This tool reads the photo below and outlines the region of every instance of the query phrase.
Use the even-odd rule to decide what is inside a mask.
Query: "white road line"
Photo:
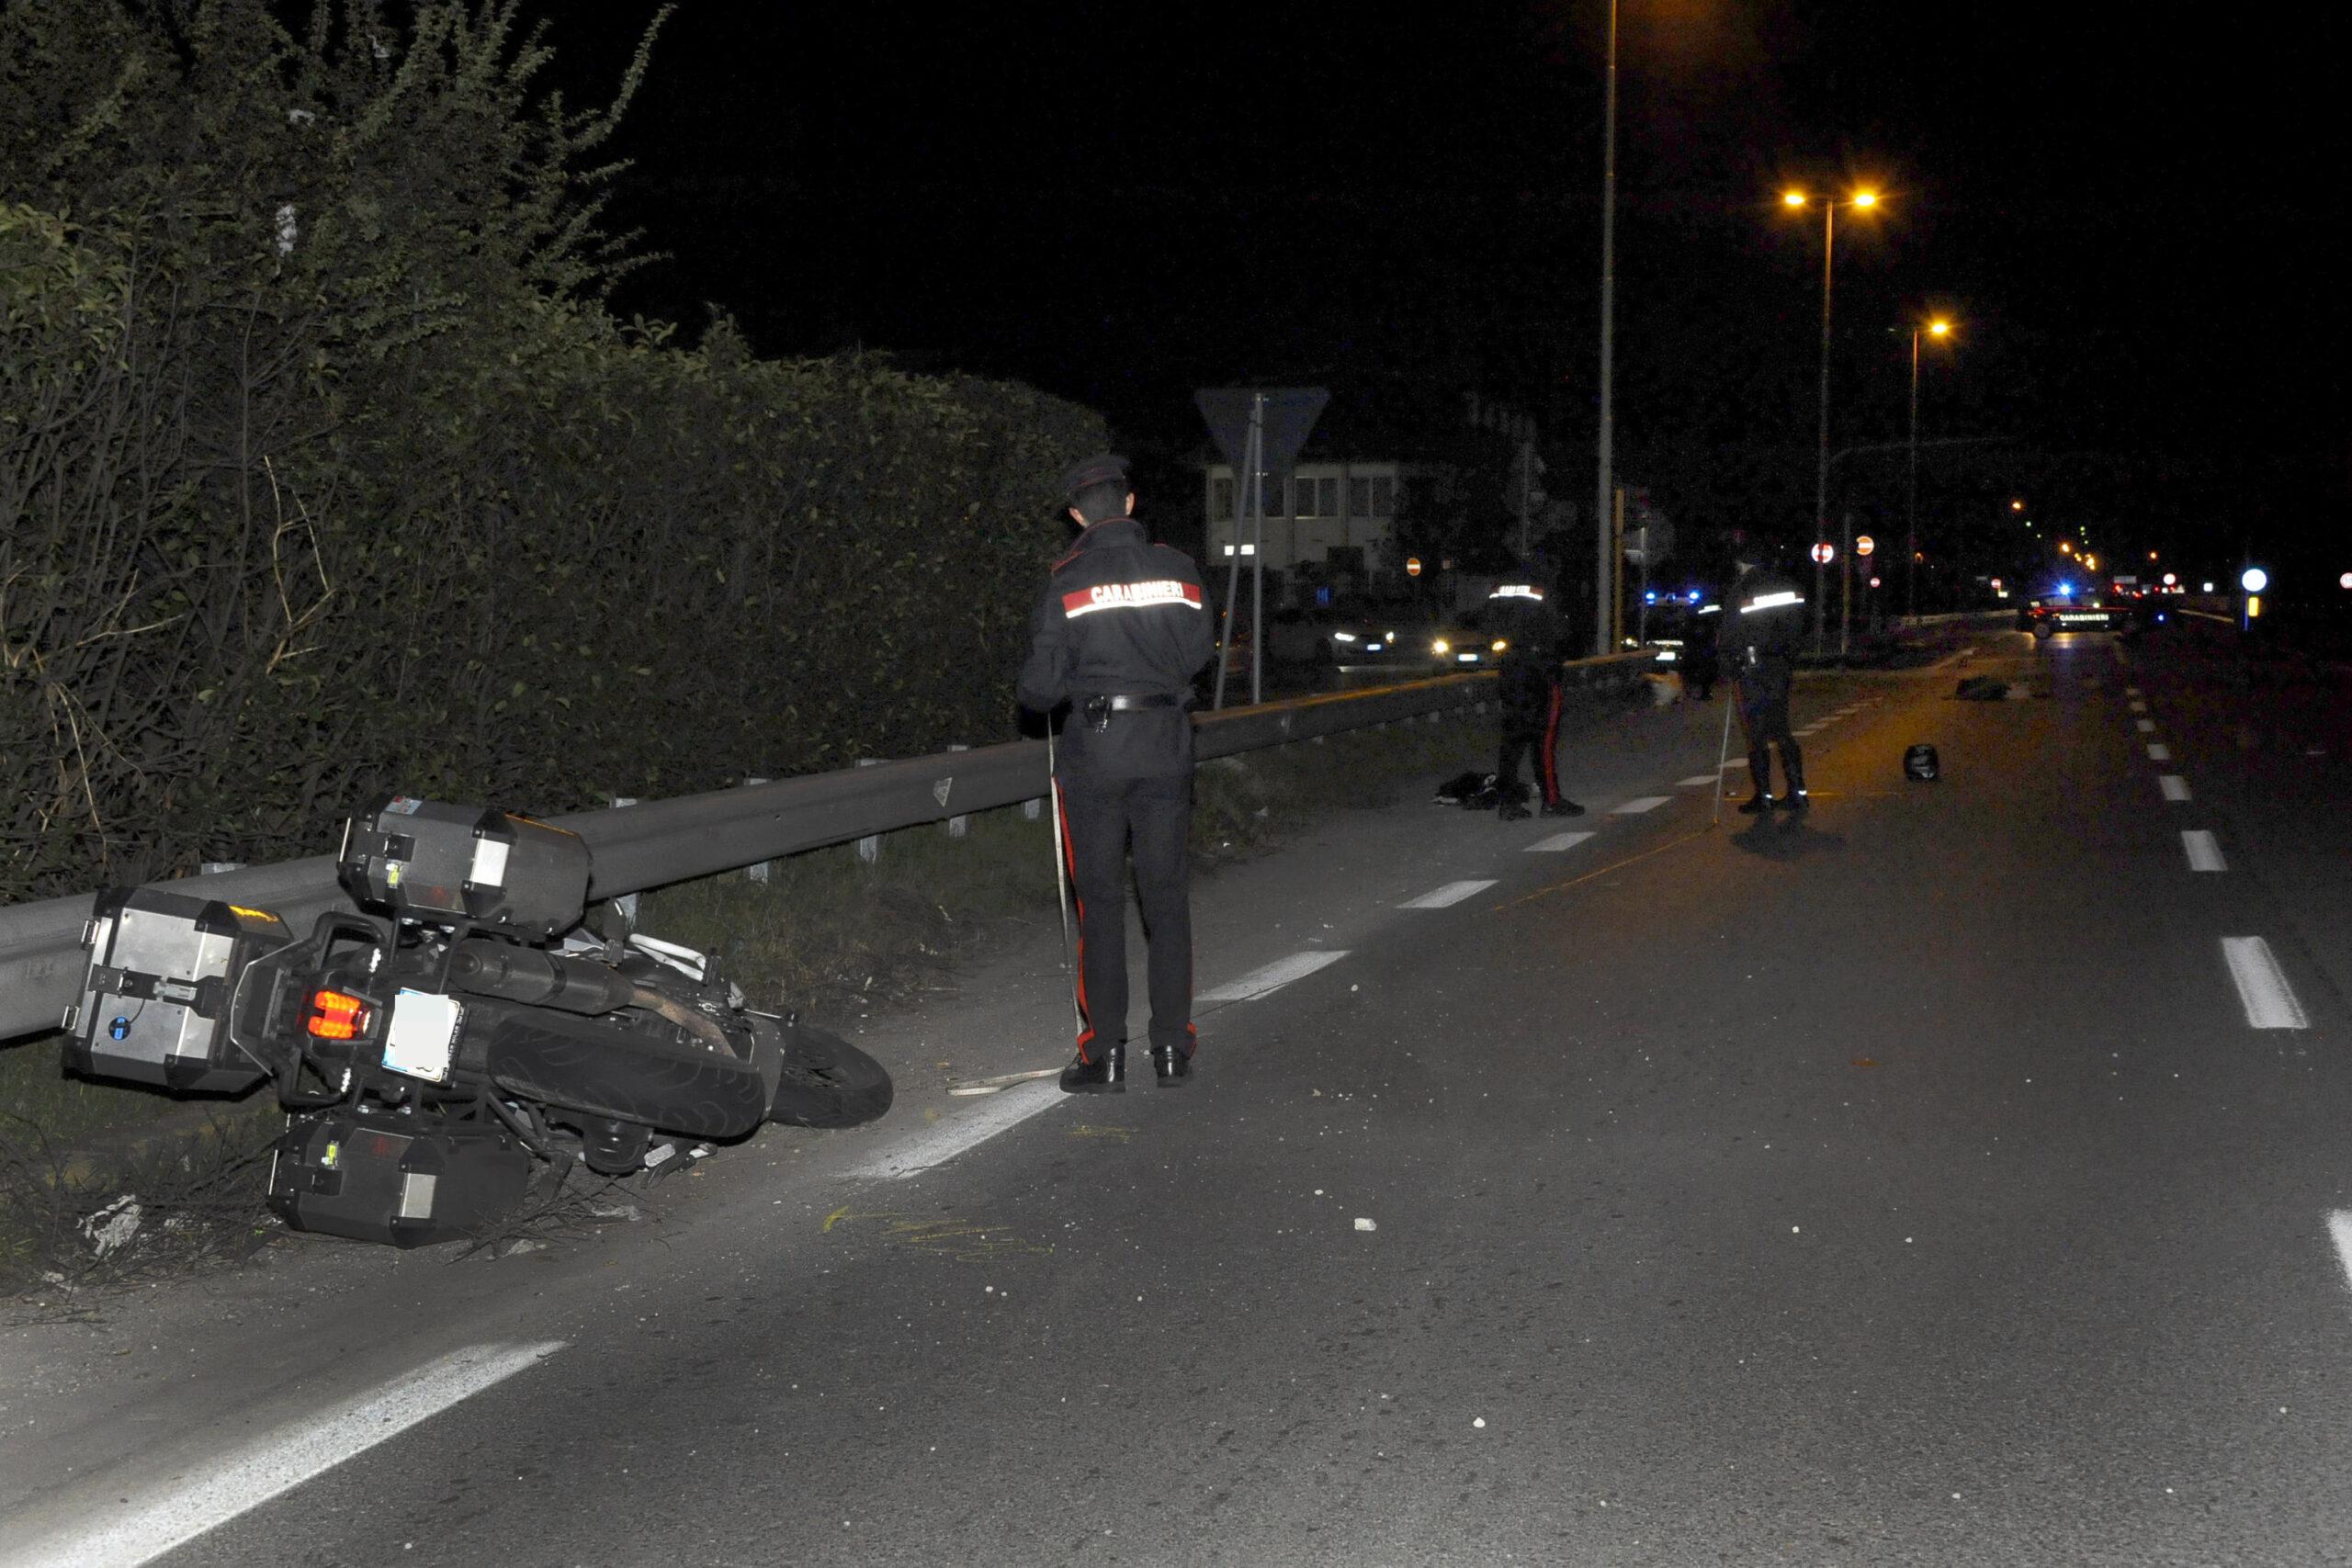
[[[2141,689],[2135,686],[2128,685],[2125,689],[2125,694],[2129,697],[2136,698],[2143,695]]]
[[[2159,783],[2163,796],[2167,802],[2186,803],[2191,800],[2190,789],[2184,776],[2175,774],[2160,775]]]
[[[1627,801],[1613,808],[1612,815],[1634,815],[1644,814],[1668,803],[1671,796],[1641,796]]]
[[[1712,787],[1715,783],[1719,775],[1714,773],[1695,775],[1677,781],[1676,788],[1700,787]]]
[[[1817,723],[1796,729],[1794,733],[1801,737],[1810,737],[1825,727],[1821,724]]]
[[[2149,711],[2147,704],[2143,701],[2135,699],[2129,703],[2129,711],[2137,714],[2144,714]]]
[[[2347,1286],[2352,1286],[2352,1211],[2337,1210],[2330,1213],[2328,1216],[2329,1232],[2341,1267],[2346,1275]]]
[[[1195,998],[1197,1002],[1236,1002],[1255,999],[1309,975],[1348,955],[1345,950],[1295,953]]]
[[[1595,833],[1589,830],[1561,832],[1526,846],[1526,852],[1562,852],[1595,837]]]
[[[2143,717],[2135,720],[2135,728],[2139,732],[2143,734],[2154,732],[2156,727],[2153,719]]]
[[[2181,835],[2183,844],[2191,870],[2197,872],[2218,873],[2226,871],[2226,864],[2214,834],[2208,830],[2184,830]]]
[[[52,1568],[134,1568],[177,1548],[566,1348],[564,1341],[492,1343],[454,1351],[379,1388],[351,1397],[258,1439],[210,1469],[152,1492],[86,1532],[0,1549],[0,1563],[41,1563]]]
[[[1456,881],[1444,885],[1413,899],[1402,903],[1397,908],[1407,909],[1431,909],[1448,908],[1496,885],[1495,879]]]
[[[1748,765],[1745,757],[1736,757],[1723,762],[1721,772],[1731,772],[1745,768]]]
[[[2169,747],[2163,743],[2150,743],[2146,749],[2149,759],[2155,761],[2167,761],[2172,760]]]
[[[2249,936],[2221,938],[2222,950],[2250,1027],[2260,1029],[2308,1029],[2308,1019],[2263,937]]]
[[[863,1179],[902,1179],[940,1166],[1031,1117],[1070,1102],[1054,1081],[1043,1080],[1013,1086],[967,1111],[958,1111],[902,1145],[851,1169],[848,1176]]]

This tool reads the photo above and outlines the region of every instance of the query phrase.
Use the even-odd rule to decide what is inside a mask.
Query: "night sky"
[[[1604,0],[1506,0],[1460,6],[809,6],[684,1],[663,33],[621,150],[636,161],[615,210],[667,257],[629,280],[616,306],[697,324],[717,303],[769,355],[888,348],[911,367],[1008,375],[1102,409],[1130,445],[1176,452],[1200,438],[1190,389],[1247,381],[1476,387],[1538,412],[1565,466],[1557,491],[1583,501],[1593,481]],[[1930,454],[1931,508],[1985,510],[2014,491],[2046,518],[2218,560],[2249,549],[2345,556],[2352,459],[2345,385],[2344,57],[2352,25],[2207,7],[1623,0],[1617,416],[1620,472],[1691,523],[1811,532],[1819,330],[1820,218],[1780,209],[1783,183],[1881,188],[1879,216],[1839,216],[1832,446],[1904,438],[1910,322],[1932,307],[1955,314],[1959,341],[1923,357],[1922,436],[1995,438]],[[652,6],[543,1],[568,83],[609,82]],[[1855,461],[1850,499],[1883,499],[1888,473]]]

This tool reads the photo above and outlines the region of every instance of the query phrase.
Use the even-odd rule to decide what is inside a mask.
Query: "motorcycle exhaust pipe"
[[[715,1051],[730,1055],[736,1054],[723,1029],[715,1020],[657,991],[640,986],[600,963],[490,942],[468,940],[451,954],[447,977],[452,987],[474,994],[588,1016],[597,1016],[630,1007],[650,1010],[692,1033]]]
[[[450,986],[474,994],[588,1016],[601,1015],[633,1004],[636,987],[628,978],[602,964],[539,951],[470,939],[459,944],[450,957],[447,974]]]

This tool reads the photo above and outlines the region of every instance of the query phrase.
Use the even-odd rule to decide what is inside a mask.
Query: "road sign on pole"
[[[1215,443],[1236,471],[1236,545],[1244,517],[1255,518],[1251,654],[1251,701],[1262,702],[1263,619],[1263,496],[1266,479],[1274,478],[1278,491],[1330,396],[1321,388],[1213,389],[1196,390],[1195,400]],[[1230,577],[1213,706],[1221,707],[1227,659],[1236,608],[1238,556],[1234,577]]]
[[[1836,552],[1835,547],[1826,541],[1813,546],[1810,558],[1819,566],[1826,566],[1835,558]]]
[[[1860,557],[1867,558],[1873,553],[1875,547],[1874,539],[1871,536],[1863,535],[1856,538],[1854,547],[1856,554]]]

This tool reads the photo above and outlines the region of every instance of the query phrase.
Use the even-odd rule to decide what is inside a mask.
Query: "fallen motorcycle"
[[[609,941],[581,932],[592,858],[577,834],[514,814],[397,796],[348,822],[336,872],[360,910],[328,912],[298,937],[273,912],[163,889],[115,889],[100,895],[84,938],[91,956],[79,1004],[66,1015],[68,1068],[189,1092],[243,1091],[267,1077],[290,1117],[274,1153],[266,1200],[291,1227],[410,1247],[473,1235],[521,1207],[540,1161],[615,1177],[684,1166],[702,1146],[746,1137],[767,1121],[823,1129],[876,1120],[893,1100],[888,1074],[865,1052],[797,1019],[753,1010],[704,954],[643,935]]]

